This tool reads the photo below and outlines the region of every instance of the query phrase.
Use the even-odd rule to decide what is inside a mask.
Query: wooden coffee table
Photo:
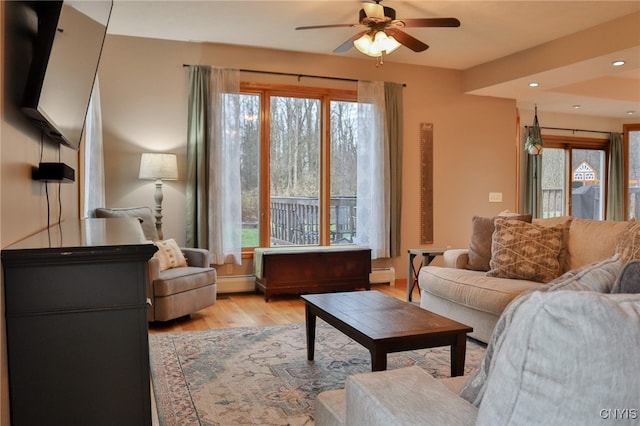
[[[474,330],[470,327],[423,309],[415,305],[386,295],[377,291],[346,292],[305,295],[301,296],[305,303],[307,350],[308,360],[314,360],[316,317],[319,317],[369,350],[371,354],[372,371],[381,371],[387,368],[387,353],[451,345],[451,376],[463,376],[466,350],[466,334]]]

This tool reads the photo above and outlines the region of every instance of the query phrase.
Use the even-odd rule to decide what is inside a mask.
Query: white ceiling
[[[466,1],[456,0],[434,1],[400,1],[384,0],[382,4],[395,9],[398,18],[457,17],[461,22],[460,28],[406,28],[406,32],[429,45],[426,51],[418,53],[402,47],[387,57],[384,62],[396,62],[471,71],[475,67],[520,57],[518,53],[529,49],[535,54],[537,49],[561,44],[568,36],[632,14],[632,25],[619,30],[631,41],[623,50],[617,42],[608,47],[605,39],[595,50],[592,57],[569,63],[555,60],[556,65],[527,74],[520,72],[517,77],[504,77],[477,89],[472,93],[517,99],[519,107],[530,109],[537,104],[539,110],[623,118],[628,118],[627,111],[635,111],[634,116],[640,116],[640,0],[630,1],[503,1]],[[115,0],[108,32],[114,34],[187,41],[208,42],[261,47],[352,57],[364,57],[354,49],[342,54],[334,54],[332,50],[358,32],[358,28],[338,28],[295,31],[296,26],[357,23],[361,2],[354,0],[320,1],[201,1]],[[613,68],[610,64],[615,58],[628,61],[623,67]],[[526,83],[532,79],[540,80],[541,86],[536,89],[529,88]],[[581,109],[573,109],[572,105],[581,105]]]

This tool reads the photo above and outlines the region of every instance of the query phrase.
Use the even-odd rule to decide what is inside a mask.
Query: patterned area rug
[[[371,371],[370,356],[367,350],[318,318],[314,362],[306,361],[305,324],[292,324],[269,326],[217,329],[204,331],[157,334],[150,335],[151,372],[161,425],[313,425],[314,402],[318,393],[326,390],[343,388],[347,375]],[[436,377],[448,377],[450,373],[450,347],[444,347],[390,354],[388,358],[388,370],[417,364]],[[468,339],[465,375],[480,363],[485,347]]]

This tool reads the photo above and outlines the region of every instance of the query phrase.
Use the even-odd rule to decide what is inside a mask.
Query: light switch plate
[[[489,195],[489,202],[502,202],[502,193],[500,192],[490,192]]]

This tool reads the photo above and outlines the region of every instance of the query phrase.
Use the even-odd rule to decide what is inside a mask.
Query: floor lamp
[[[162,220],[162,203],[163,199],[162,184],[162,180],[178,180],[177,163],[177,157],[175,154],[155,153],[142,153],[140,162],[139,179],[155,180],[156,187],[154,196],[155,206],[155,213],[156,227],[159,239],[163,241]]]

